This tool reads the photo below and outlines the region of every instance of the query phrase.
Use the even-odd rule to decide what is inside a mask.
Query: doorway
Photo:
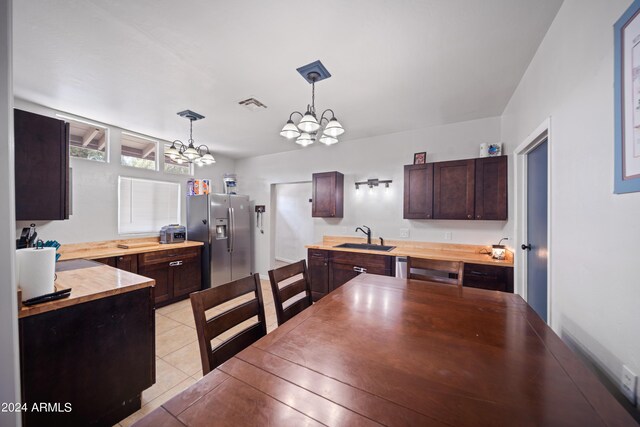
[[[518,196],[516,227],[518,238],[516,265],[518,269],[518,290],[528,303],[544,321],[551,325],[550,241],[550,190],[551,186],[550,161],[550,119],[547,119],[535,132],[516,149],[516,178],[520,192]]]
[[[310,199],[312,190],[311,182],[276,184],[274,190],[275,200],[275,224],[273,236],[274,240],[274,258],[271,263],[275,269],[306,258],[306,250],[305,246],[313,243],[314,233]]]

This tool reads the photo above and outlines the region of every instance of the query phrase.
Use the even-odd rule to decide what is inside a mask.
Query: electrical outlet
[[[444,235],[444,239],[449,241],[452,240],[452,233],[450,232],[445,232]]]
[[[410,233],[408,228],[401,228],[400,231],[400,237],[403,238],[409,238]]]
[[[622,380],[622,390],[623,394],[627,397],[632,404],[635,404],[636,396],[636,385],[637,377],[628,367],[623,365]]]

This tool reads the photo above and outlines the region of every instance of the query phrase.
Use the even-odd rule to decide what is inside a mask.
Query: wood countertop
[[[102,298],[120,294],[155,285],[155,280],[111,267],[94,261],[75,260],[73,261],[59,262],[56,269],[56,278],[55,285],[57,290],[72,288],[70,297],[28,307],[22,305],[17,316],[23,318]]]
[[[82,243],[68,244],[63,244],[58,251],[61,254],[60,261],[78,259],[96,259],[136,254],[143,253],[202,246],[203,242],[193,241],[187,241],[180,243],[164,244],[160,244],[158,237],[143,238]],[[118,247],[119,244],[132,245],[127,249]]]
[[[305,246],[309,249],[315,249],[372,254],[376,255],[399,256],[406,256],[438,260],[457,261],[468,263],[499,266],[506,267],[513,267],[513,253],[507,250],[505,260],[497,260],[492,258],[489,254],[481,253],[481,251],[491,251],[491,246],[459,244],[444,244],[440,243],[407,241],[385,240],[385,245],[396,246],[393,250],[389,251],[364,250],[360,249],[340,248],[334,246],[344,243],[367,243],[364,238],[345,236],[324,236],[322,243]]]

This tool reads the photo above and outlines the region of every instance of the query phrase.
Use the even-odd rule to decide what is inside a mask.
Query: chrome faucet
[[[364,225],[363,224],[363,228],[359,227],[358,226],[355,230],[356,232],[359,231],[363,232],[367,237],[367,244],[371,244],[371,229],[368,227]],[[365,228],[366,230],[366,231],[362,229]]]

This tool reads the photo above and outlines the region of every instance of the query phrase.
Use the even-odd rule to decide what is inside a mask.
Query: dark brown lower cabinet
[[[153,286],[19,319],[21,385],[22,401],[29,410],[23,413],[23,426],[112,426],[141,407],[141,391],[150,387],[155,381],[155,328]],[[49,405],[40,411],[32,409],[34,404]]]
[[[194,247],[145,253],[138,255],[138,270],[137,274],[154,279],[156,283],[155,300],[156,306],[165,305],[186,298],[189,294],[202,288],[202,280],[200,247]]]
[[[514,289],[513,267],[506,267],[486,265],[465,263],[463,275],[463,286],[513,293]]]
[[[94,261],[116,268],[116,257],[108,257],[106,258],[95,259]]]
[[[131,272],[137,274],[138,270],[137,259],[137,253],[132,255],[126,255],[115,257],[115,267],[119,269]]]
[[[312,296],[314,301],[318,300],[328,293],[329,271],[329,251],[314,249],[308,249],[308,271],[311,283],[311,288]]]
[[[309,272],[314,300],[316,301],[344,284],[361,273],[367,273],[391,276],[395,275],[394,266],[394,257],[386,255],[377,255],[351,252],[308,249],[308,258]]]

